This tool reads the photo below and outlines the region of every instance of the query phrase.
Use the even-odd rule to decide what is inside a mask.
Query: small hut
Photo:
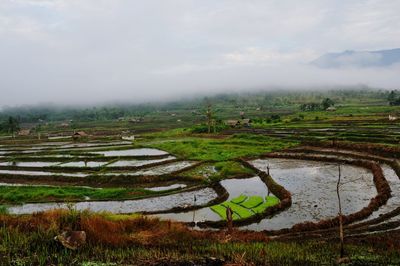
[[[332,112],[336,111],[336,108],[332,106],[331,106],[327,108],[326,111],[331,112]]]
[[[76,140],[88,137],[88,134],[86,132],[82,131],[77,131],[79,132],[75,132],[72,136],[73,139]]]
[[[226,123],[225,124],[233,128],[233,127],[237,127],[240,126],[240,121],[238,120],[228,120],[224,122]]]
[[[251,119],[242,119],[241,124],[242,126],[246,127],[250,127],[251,125]]]
[[[21,129],[18,133],[19,136],[29,136],[31,132],[31,130],[29,129]]]

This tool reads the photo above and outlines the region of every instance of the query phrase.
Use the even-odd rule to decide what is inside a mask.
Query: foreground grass
[[[154,138],[150,141],[143,141],[138,144],[142,146],[157,148],[166,151],[180,158],[192,160],[197,160],[206,161],[210,160],[215,161],[221,161],[232,160],[241,157],[254,156],[273,151],[284,149],[299,144],[295,141],[283,141],[276,138],[247,134],[239,134],[224,138],[208,138],[207,135],[204,137],[184,137],[154,141]]]
[[[192,231],[180,224],[137,216],[124,219],[112,219],[105,214],[97,214],[85,212],[78,212],[73,211],[54,211],[28,216],[18,216],[0,215],[0,260],[3,265],[94,265],[104,263],[115,265],[184,265],[195,262],[199,265],[205,265],[204,257],[215,257],[229,263],[236,263],[240,265],[311,265],[332,264],[338,256],[338,244],[330,242],[313,240],[297,242],[284,242],[270,241],[264,233],[234,231],[229,235],[224,231]],[[385,243],[380,243],[383,247],[372,249],[371,245],[367,243],[346,245],[346,250],[357,266],[368,264],[385,265],[389,263],[395,265],[400,262],[399,252],[385,248]],[[67,228],[74,230],[82,230],[86,232],[87,242],[84,246],[75,251],[67,250],[52,238]]]
[[[40,186],[0,186],[0,204],[22,204],[28,202],[38,202],[63,201],[94,200],[103,200],[110,199],[114,200],[123,199],[133,199],[147,196],[164,194],[170,191],[160,191],[160,192],[137,188],[138,189],[124,188],[104,188],[100,189],[81,187],[62,187]],[[0,214],[2,211],[2,207],[0,206]]]

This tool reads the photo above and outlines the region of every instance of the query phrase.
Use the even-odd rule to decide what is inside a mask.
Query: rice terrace
[[[366,0],[339,1],[239,0],[200,1],[160,0],[0,0],[0,266],[129,266],[133,265],[170,266],[391,265],[400,264],[400,1]]]
[[[260,108],[265,97],[258,95],[235,95],[188,102],[189,107],[197,110],[188,114],[187,108],[177,107],[171,115],[170,106],[156,105],[137,122],[131,123],[130,118],[74,122],[73,128],[60,122],[20,123],[19,128],[29,126],[30,134],[9,136],[5,130],[0,146],[1,260],[7,264],[79,264],[86,265],[143,264],[199,265],[248,264],[336,264],[340,251],[339,225],[343,227],[344,263],[354,265],[373,263],[394,265],[399,263],[400,193],[400,125],[398,120],[388,120],[389,115],[398,116],[400,107],[387,105],[386,93],[370,90],[367,94],[356,91],[332,91],[328,93],[318,93],[319,97],[332,97],[337,111],[302,111],[296,100],[284,107]],[[239,107],[237,113],[252,118],[247,125],[229,125],[232,107],[226,98],[255,99],[253,103]],[[72,238],[72,232],[84,232],[86,239],[82,243]],[[291,92],[269,95],[273,99],[288,96]],[[340,101],[342,93],[355,95]],[[214,109],[212,121],[206,115]],[[29,121],[29,113],[19,114]],[[174,121],[165,120],[165,116],[172,116]],[[64,242],[56,241],[54,237],[63,238]],[[199,121],[191,126],[192,120]]]

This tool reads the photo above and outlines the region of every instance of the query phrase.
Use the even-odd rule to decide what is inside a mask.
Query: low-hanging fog
[[[363,85],[388,89],[400,87],[400,64],[376,67],[358,67],[350,65],[338,68],[319,68],[309,63],[327,52],[341,52],[346,50],[369,51],[400,47],[400,1],[368,0],[343,1],[235,0],[145,0],[0,0],[0,106],[7,106],[48,102],[67,104],[80,104],[113,101],[128,101],[133,102],[166,100],[193,95],[203,95],[225,91],[280,88],[322,88],[326,87]]]

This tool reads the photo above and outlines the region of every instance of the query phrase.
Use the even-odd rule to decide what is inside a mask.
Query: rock
[[[216,266],[220,266],[224,265],[224,260],[222,259],[217,258],[213,257],[205,257],[204,259],[205,265]]]
[[[54,238],[55,240],[60,242],[63,246],[69,249],[75,250],[80,247],[86,243],[86,235],[85,231],[65,231],[58,235]]]

